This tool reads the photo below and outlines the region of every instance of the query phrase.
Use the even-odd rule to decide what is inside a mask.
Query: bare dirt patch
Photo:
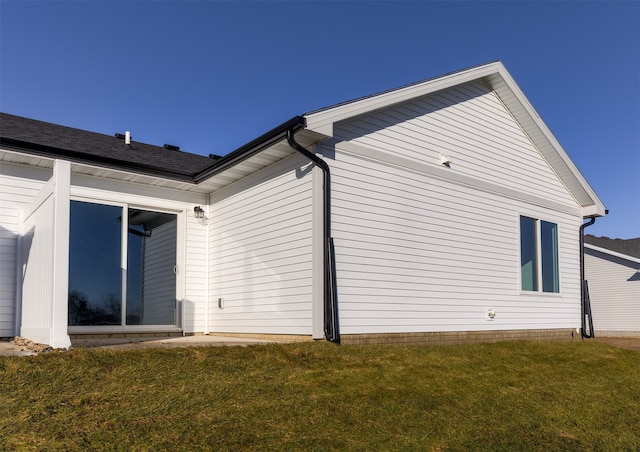
[[[37,343],[29,339],[17,336],[9,342],[20,347],[24,350],[28,350],[37,353],[44,353],[54,351],[54,348],[48,345],[44,344]]]

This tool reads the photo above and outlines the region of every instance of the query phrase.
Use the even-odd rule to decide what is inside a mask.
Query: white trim
[[[18,209],[18,231],[16,243],[16,264],[15,268],[16,272],[15,276],[16,292],[15,290],[16,297],[16,301],[14,317],[15,317],[14,332],[15,336],[21,336],[22,312],[22,301],[24,267],[23,238],[24,228],[23,213],[22,209]]]
[[[537,215],[532,215],[527,213],[517,212],[518,236],[518,286],[520,295],[530,295],[550,297],[562,297],[562,274],[561,256],[560,252],[561,248],[560,239],[560,222],[557,220],[550,220]],[[542,221],[556,225],[557,253],[558,281],[558,292],[543,291],[542,247],[541,224]],[[522,289],[522,258],[521,253],[522,243],[521,218],[524,217],[535,221],[536,272],[537,282],[537,289],[529,291]]]
[[[27,221],[35,211],[54,194],[55,188],[55,179],[53,175],[31,201],[28,205],[22,208],[22,221]]]
[[[121,221],[120,242],[121,246],[120,250],[121,256],[121,292],[120,296],[121,302],[121,325],[126,325],[127,305],[128,299],[127,301],[128,290],[127,286],[128,272],[128,250],[129,242],[128,238],[129,216],[129,205],[123,205],[121,212]]]
[[[159,200],[165,207],[156,207],[151,203],[147,204],[141,203],[137,200],[130,202],[122,201],[123,197],[121,193],[113,193],[118,200],[114,200],[80,195],[69,196],[67,200],[81,202],[121,208],[121,246],[120,250],[121,256],[121,325],[115,325],[119,328],[136,328],[142,326],[147,327],[147,325],[126,325],[128,247],[129,209],[135,209],[172,215],[176,216],[176,276],[175,299],[177,308],[179,300],[184,307],[186,292],[186,248],[186,222],[187,208],[183,206],[177,207],[175,202],[171,203],[172,207],[166,207],[169,203]],[[178,321],[184,324],[184,315],[180,320],[174,316],[175,325],[162,325],[166,328],[184,328],[183,324],[177,325]],[[83,328],[98,328],[104,326],[98,325],[92,326],[83,326]],[[66,282],[68,286],[69,269],[67,264]],[[69,251],[69,242],[67,242],[67,260]],[[69,231],[69,223],[66,230]],[[67,321],[65,313],[65,323]]]
[[[334,140],[328,140],[322,144],[323,149],[333,152],[344,152],[355,155],[364,159],[374,160],[403,168],[418,174],[427,174],[431,177],[476,189],[480,191],[496,194],[515,200],[557,211],[573,215],[581,215],[580,207],[574,207],[500,185],[459,173],[452,169],[418,162],[392,154],[368,148],[364,146],[348,142],[342,142]]]
[[[70,201],[75,201],[87,203],[103,205],[115,207],[119,207],[123,208],[127,206],[127,202],[111,201],[105,199],[85,197],[81,196],[77,196],[71,195],[70,197]]]
[[[605,216],[605,208],[603,204],[546,125],[501,62],[499,66],[495,74],[491,74],[487,79],[488,83],[492,87],[542,154],[582,206],[590,206],[594,211],[592,215]],[[558,156],[579,186],[566,182],[558,170],[557,165],[549,158],[551,155]],[[578,187],[583,190],[589,199],[589,202],[575,192]]]
[[[70,334],[95,334],[136,333],[142,333],[151,332],[155,333],[172,332],[179,332],[183,331],[180,327],[168,325],[124,325],[126,326],[118,325],[97,325],[95,326],[69,326],[68,330]]]
[[[584,247],[592,250],[606,254],[626,260],[631,262],[640,264],[640,258],[638,258],[612,251],[611,250],[585,243]]]
[[[602,216],[606,215],[606,212],[601,209],[602,206],[596,205],[590,205],[588,206],[584,206],[582,210],[582,217],[584,218],[588,218],[593,217]]]
[[[54,211],[54,224],[53,231],[54,235],[53,252],[53,273],[52,277],[53,285],[52,291],[50,344],[55,348],[69,348],[71,344],[68,332],[68,295],[69,273],[70,215],[70,162],[61,160],[55,160],[53,173],[55,206]]]
[[[205,241],[206,252],[205,269],[205,317],[204,334],[210,334],[210,319],[209,317],[211,313],[210,304],[211,302],[210,295],[210,238],[211,230],[209,221],[207,221],[205,225],[206,240]],[[207,202],[205,208],[205,215],[209,218],[211,210],[210,196],[207,194]]]
[[[184,332],[185,326],[185,321],[184,317],[186,302],[186,258],[187,230],[186,223],[188,214],[186,207],[176,214],[176,244],[175,257],[176,261],[175,266],[175,272],[176,282],[175,290],[176,314],[174,317],[174,325],[181,328]],[[178,315],[178,300],[181,300],[180,307],[182,312]],[[179,315],[181,318],[177,319]]]
[[[124,203],[134,205],[153,205],[160,209],[167,209],[177,211],[176,205],[190,204],[201,205],[206,204],[206,195],[196,194],[188,192],[182,194],[186,196],[179,196],[179,192],[152,186],[148,186],[120,181],[107,180],[88,176],[81,176],[75,175],[71,189],[71,196],[75,198],[94,199],[104,199],[111,203]],[[82,185],[78,183],[83,182],[87,185]],[[90,181],[94,185],[88,185]],[[76,180],[76,178],[85,180]]]
[[[324,207],[323,198],[323,170],[315,165],[312,171],[312,334],[314,339],[322,339],[324,336],[324,273],[323,214]]]

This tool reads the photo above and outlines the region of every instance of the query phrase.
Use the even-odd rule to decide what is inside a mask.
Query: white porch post
[[[53,279],[51,323],[51,345],[55,348],[68,348],[71,344],[68,332],[68,291],[69,269],[69,241],[70,219],[70,161],[55,160],[54,165],[53,177],[54,183],[54,197],[55,201],[54,214],[54,230],[53,270]]]

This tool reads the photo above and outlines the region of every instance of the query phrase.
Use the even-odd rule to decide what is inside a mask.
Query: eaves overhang
[[[248,159],[266,149],[282,141],[286,138],[286,133],[290,130],[297,131],[305,127],[305,119],[300,116],[296,116],[230,153],[215,162],[208,167],[193,175],[194,183],[200,183]]]
[[[193,183],[193,174],[183,171],[166,169],[133,162],[127,162],[117,159],[53,147],[4,137],[0,137],[0,147],[19,152],[26,152],[31,155],[51,159],[63,159],[75,163],[98,166],[109,169],[131,172],[143,175],[165,178],[182,182],[189,182]]]
[[[178,169],[160,168],[153,165],[139,163],[56,147],[4,137],[0,137],[0,146],[7,151],[14,152],[45,160],[64,159],[81,166],[112,170],[112,176],[103,176],[120,179],[124,176],[120,173],[134,174],[179,183],[176,187],[181,187],[190,191],[213,191],[293,153],[295,152],[286,144],[286,132],[291,131],[297,132],[305,126],[304,118],[296,116],[223,157],[219,158],[203,169],[194,173]],[[317,134],[311,133],[302,139],[307,145],[319,138]]]

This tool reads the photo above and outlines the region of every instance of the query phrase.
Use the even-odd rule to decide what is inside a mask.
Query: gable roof
[[[554,137],[500,61],[490,63],[466,69],[380,93],[311,112],[305,115],[307,129],[329,136],[333,135],[335,124],[410,100],[473,81],[480,80],[487,84],[501,100],[558,176],[571,192],[582,208],[584,217],[606,215],[606,209],[586,180]]]
[[[612,239],[608,237],[597,237],[588,233],[584,239],[586,244],[591,245],[596,248],[635,258],[640,260],[640,238],[628,239]]]
[[[412,99],[480,79],[495,92],[581,206],[584,217],[606,215],[605,207],[546,126],[501,63],[497,61],[448,74],[318,110],[290,119],[247,144],[217,160],[184,152],[166,150],[160,147],[135,143],[129,149],[117,138],[4,114],[0,118],[0,144],[4,147],[51,159],[63,157],[72,161],[183,182],[180,188],[205,193],[210,192],[271,164],[296,152],[287,145],[285,137],[288,131],[297,132],[296,139],[305,147],[333,135],[334,124]],[[126,176],[113,174],[114,179]]]

